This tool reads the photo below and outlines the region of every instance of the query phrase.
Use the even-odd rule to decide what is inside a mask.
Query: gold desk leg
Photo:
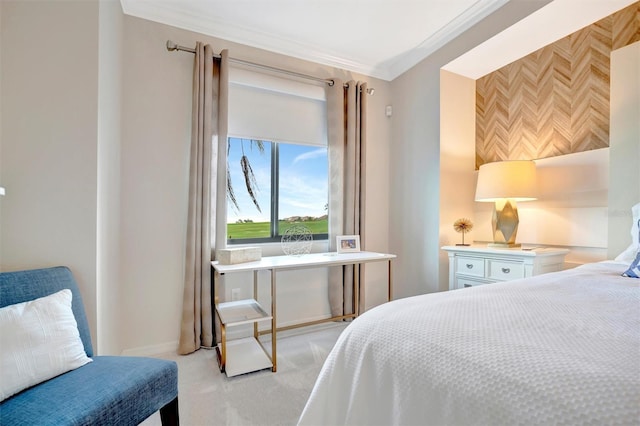
[[[355,315],[355,317],[359,316],[359,310],[360,300],[359,302],[360,294],[360,268],[361,264],[353,264],[354,271],[353,284],[353,300],[354,304],[353,308],[353,312]]]
[[[226,372],[226,326],[221,322],[220,328],[221,332],[221,368],[222,372]]]
[[[272,320],[271,331],[272,337],[272,365],[273,363],[272,371],[275,372],[277,371],[276,341],[276,326],[277,322],[276,315],[276,273],[275,269],[271,269],[271,306]]]
[[[258,284],[258,271],[254,269],[253,273],[254,277],[253,288],[253,296],[256,301],[258,300],[257,286]],[[253,325],[254,331],[254,338],[258,339],[258,323],[254,321]]]

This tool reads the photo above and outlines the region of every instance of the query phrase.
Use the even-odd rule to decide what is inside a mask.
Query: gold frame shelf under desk
[[[266,313],[255,299],[246,299],[237,301],[219,303],[215,304],[215,313],[220,320],[221,342],[216,348],[218,363],[222,372],[226,373],[229,378],[241,374],[262,369],[274,367],[273,359],[259,340],[258,331],[258,323],[266,321],[273,321],[273,316]],[[239,326],[244,324],[253,324],[254,333],[252,337],[226,342],[227,327]],[[233,359],[234,363],[228,363],[227,359]]]
[[[338,253],[331,253],[320,253],[297,256],[269,256],[257,261],[228,265],[220,265],[217,261],[211,262],[215,275],[214,282],[218,282],[219,277],[228,273],[245,272],[253,272],[253,286],[254,298],[247,301],[238,301],[246,307],[250,305],[252,300],[261,309],[260,305],[256,302],[258,291],[258,272],[263,270],[270,271],[271,309],[271,314],[258,315],[254,318],[236,318],[237,322],[226,322],[225,313],[219,311],[237,302],[218,303],[218,296],[215,297],[215,313],[221,321],[221,349],[217,347],[219,364],[221,371],[226,372],[228,357],[227,351],[229,344],[226,340],[226,327],[254,322],[254,335],[252,339],[260,346],[271,362],[272,372],[277,372],[276,332],[285,330],[356,317],[359,315],[359,290],[358,279],[354,280],[353,296],[353,314],[344,315],[277,328],[276,286],[277,280],[277,271],[361,264],[384,261],[388,261],[388,300],[392,300],[392,275],[391,262],[397,255],[372,252]],[[271,334],[271,353],[270,356],[260,341],[259,335]],[[269,330],[258,331],[258,322],[270,320],[271,325]],[[257,368],[245,372],[268,368],[259,363]]]

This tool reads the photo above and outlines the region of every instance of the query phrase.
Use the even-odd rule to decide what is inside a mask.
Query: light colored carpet
[[[180,422],[182,426],[228,425],[295,425],[303,409],[324,361],[335,342],[348,323],[330,323],[325,325],[304,328],[278,333],[278,371],[264,370],[230,378],[219,371],[216,359],[215,351],[202,349],[190,355],[162,354],[158,358],[175,360],[178,364],[179,378],[179,400]],[[141,424],[145,426],[155,426],[161,424],[158,412]]]

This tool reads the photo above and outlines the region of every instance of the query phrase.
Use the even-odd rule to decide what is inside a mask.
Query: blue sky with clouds
[[[280,143],[280,192],[279,219],[295,216],[320,216],[327,213],[324,209],[327,202],[328,187],[327,164],[327,151],[325,147],[285,144]],[[242,152],[240,140],[232,137],[229,153],[229,164],[231,179],[239,206],[241,211],[236,212],[228,202],[227,217],[227,223],[234,223],[239,219],[250,219],[256,222],[270,221],[270,172],[271,144],[264,143],[265,151],[262,155],[246,138],[243,142],[244,153],[248,156],[257,181],[259,190],[257,197],[262,213],[257,210],[248,196],[240,164]]]

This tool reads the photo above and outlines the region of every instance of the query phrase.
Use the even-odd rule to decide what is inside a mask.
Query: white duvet
[[[601,262],[562,272],[542,275],[533,278],[402,299],[382,305],[363,314],[345,329],[326,361],[299,421],[301,425],[451,425],[619,424],[640,425],[640,280],[620,276],[626,266],[610,262]]]

